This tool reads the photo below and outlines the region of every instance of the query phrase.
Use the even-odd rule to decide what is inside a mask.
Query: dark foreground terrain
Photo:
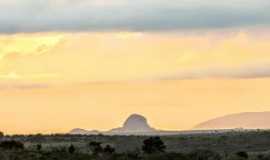
[[[72,135],[28,135],[0,136],[0,160],[96,160],[160,160],[158,159],[165,160],[245,160],[249,159],[254,160],[270,160],[270,131],[238,131],[223,133],[207,133],[202,134],[182,135],[155,137],[145,136],[108,136],[100,135],[94,136]]]

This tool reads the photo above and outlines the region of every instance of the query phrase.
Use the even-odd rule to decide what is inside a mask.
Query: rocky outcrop
[[[132,114],[132,115],[128,117],[126,121],[124,123],[122,127],[113,129],[110,131],[108,131],[112,133],[113,134],[125,134],[134,133],[132,134],[141,133],[149,133],[157,131],[149,125],[147,119],[144,117],[140,115],[136,114]]]

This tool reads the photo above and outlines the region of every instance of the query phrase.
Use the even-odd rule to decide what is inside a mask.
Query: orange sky
[[[189,129],[196,124],[208,119],[231,113],[251,111],[265,111],[270,110],[270,101],[268,97],[270,91],[269,78],[270,72],[267,67],[270,62],[270,31],[261,29],[251,29],[234,31],[226,30],[189,32],[165,33],[126,32],[82,33],[45,33],[0,35],[0,118],[0,130],[9,133],[39,133],[66,132],[73,128],[98,129],[104,130],[120,126],[125,118],[131,113],[140,113],[146,116],[155,128],[176,130]]]
[[[134,113],[139,113],[144,115],[148,118],[150,123],[157,128],[178,130],[179,129],[191,129],[194,125],[207,119],[212,118],[226,114],[249,111],[264,111],[269,110],[270,101],[269,98],[270,90],[269,85],[270,79],[242,80],[221,80],[205,79],[203,80],[179,80],[156,82],[144,82],[98,83],[63,86],[59,87],[53,86],[47,88],[33,89],[8,89],[1,91],[0,95],[1,99],[1,118],[0,125],[3,130],[9,133],[37,133],[42,132],[46,133],[57,132],[66,132],[72,128],[79,127],[89,129],[100,129],[104,130],[119,126],[128,115]]]

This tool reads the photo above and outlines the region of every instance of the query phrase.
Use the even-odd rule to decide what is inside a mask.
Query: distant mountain
[[[216,118],[202,123],[194,127],[194,130],[182,131],[171,131],[159,130],[154,128],[150,126],[147,120],[144,116],[137,114],[133,114],[128,117],[123,123],[122,127],[112,129],[108,131],[103,132],[95,130],[88,130],[77,128],[70,131],[69,134],[78,135],[96,135],[100,134],[107,135],[168,135],[189,134],[218,133],[225,132],[229,132],[236,129],[238,130],[247,129],[270,129],[270,112],[250,112],[246,113],[242,113],[229,115],[222,117]]]
[[[140,115],[136,114],[132,114],[132,115],[128,117],[126,121],[124,123],[122,127],[113,129],[108,132],[108,133],[115,134],[128,134],[132,133],[133,134],[146,133],[150,133],[157,132],[157,130],[151,127],[148,123],[146,118]]]
[[[194,127],[194,129],[203,130],[223,129],[233,129],[237,128],[248,129],[270,129],[270,112],[244,112],[246,113],[241,113],[228,115],[221,117],[216,118],[202,123]]]
[[[72,129],[69,133],[69,134],[76,135],[96,135],[100,134],[100,132],[96,130],[89,131],[89,130],[82,129],[78,128],[74,129]]]
[[[82,135],[95,135],[99,134],[108,135],[167,135],[186,134],[199,133],[199,131],[168,131],[158,130],[150,126],[147,120],[144,116],[137,114],[132,114],[126,119],[122,126],[122,127],[112,129],[108,131],[102,132],[95,130],[90,131],[83,129],[81,129],[77,128],[70,131],[69,134]]]
[[[110,135],[147,135],[158,134],[159,131],[153,128],[149,125],[147,120],[144,116],[137,114],[131,114],[124,123],[122,127],[112,129],[108,131],[102,132],[95,130],[90,131],[88,130],[77,128],[70,131],[69,134],[82,135],[95,135],[99,134]]]

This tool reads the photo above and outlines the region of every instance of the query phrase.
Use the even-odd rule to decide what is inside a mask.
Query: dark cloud
[[[254,3],[254,1],[248,0],[244,1],[240,0],[228,0],[228,3],[220,2],[219,3],[209,0],[206,1],[192,0],[188,4],[186,0],[164,1],[159,0],[155,1],[150,0],[133,2],[128,0],[117,3],[119,5],[113,5],[113,0],[110,5],[98,5],[91,0],[80,1],[80,3],[65,0],[64,3],[55,3],[49,0],[45,1],[33,0],[28,0],[26,4],[20,1],[16,3],[4,4],[0,4],[0,32],[7,33],[28,32],[67,31],[144,31],[163,31],[193,29],[199,29],[237,27],[264,25],[270,25],[270,2],[267,0],[259,0]]]

